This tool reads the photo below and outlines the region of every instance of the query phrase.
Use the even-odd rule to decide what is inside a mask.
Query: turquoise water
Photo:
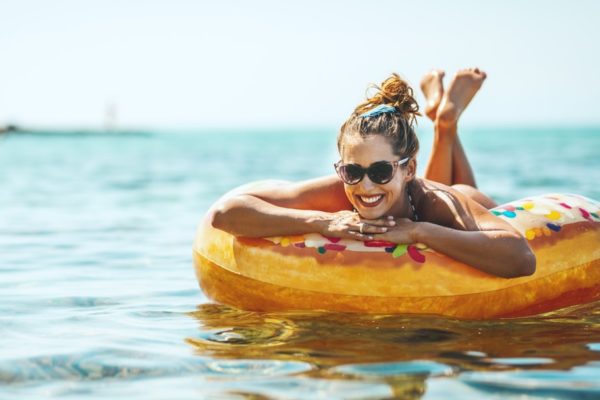
[[[475,399],[568,398],[600,398],[600,302],[534,318],[485,322],[468,322],[428,317],[377,316],[313,313],[251,313],[209,303],[198,289],[190,256],[195,227],[210,204],[230,188],[252,180],[268,178],[295,180],[331,173],[336,156],[334,130],[267,130],[263,131],[133,132],[114,134],[43,132],[0,136],[0,398],[106,398],[153,399],[176,398],[263,399],[408,398]],[[461,134],[481,188],[501,202],[545,192],[574,192],[600,200],[600,128],[538,129],[504,129],[469,129]],[[419,163],[424,166],[432,136],[424,133]]]

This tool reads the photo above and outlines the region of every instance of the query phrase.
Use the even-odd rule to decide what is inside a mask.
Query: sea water
[[[254,313],[210,303],[200,291],[192,268],[191,249],[195,228],[208,208],[225,191],[249,181],[266,178],[300,180],[332,173],[336,159],[335,129],[202,130],[185,132],[70,132],[50,131],[0,135],[0,399],[62,398],[195,399],[315,399],[436,398],[445,399],[600,398],[600,302],[531,318],[490,321],[464,321],[426,316],[356,315],[328,313]],[[567,128],[471,128],[460,133],[481,189],[500,202],[548,192],[573,192],[600,200],[600,128],[571,127]],[[420,171],[425,164],[431,144],[431,134],[421,129]]]

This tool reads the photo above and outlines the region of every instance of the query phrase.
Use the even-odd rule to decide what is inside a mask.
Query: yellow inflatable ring
[[[324,237],[318,234],[258,239],[236,238],[225,232],[212,228],[207,218],[200,224],[194,243],[194,264],[201,288],[210,299],[243,309],[259,311],[314,310],[386,314],[434,314],[467,319],[482,319],[531,315],[600,299],[600,203],[582,196],[570,194],[549,194],[510,202],[489,211],[509,222],[527,238],[537,258],[537,270],[532,276],[508,279],[489,275],[421,245],[398,245],[379,241],[363,242]]]

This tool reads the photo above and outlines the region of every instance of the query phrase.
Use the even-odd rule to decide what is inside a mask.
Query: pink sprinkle
[[[299,248],[304,248],[306,247],[304,242],[299,242],[301,243],[296,243],[293,245]]]
[[[513,212],[515,211],[515,207],[511,205],[506,205],[502,207],[504,208],[504,209],[508,211],[513,211]]]
[[[569,205],[565,203],[562,202],[558,204],[562,205],[561,206],[567,209],[571,209],[573,208]]]
[[[411,245],[409,245],[407,250],[410,257],[416,262],[420,263],[424,263],[425,261],[425,256],[419,252],[419,251],[415,246]]]
[[[335,243],[339,242],[341,239],[342,238],[335,237],[323,236],[330,241],[330,242]]]
[[[590,219],[590,213],[586,210],[582,208],[579,208],[580,211],[583,217],[587,219]]]
[[[380,240],[371,240],[369,241],[365,241],[364,244],[367,247],[394,247],[397,245],[396,244],[391,242]]]
[[[325,243],[324,248],[327,250],[338,251],[342,251],[346,249],[346,246],[342,245],[334,244],[328,244],[330,243],[326,244]]]

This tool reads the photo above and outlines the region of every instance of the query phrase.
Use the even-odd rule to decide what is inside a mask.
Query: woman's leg
[[[453,140],[450,134],[446,134],[445,126],[441,133],[437,121],[437,111],[444,96],[443,79],[445,73],[441,70],[432,70],[423,77],[420,84],[422,90],[425,96],[426,101],[425,114],[435,123],[434,130],[434,138],[432,150],[425,172],[425,178],[448,185],[452,185],[453,173]]]
[[[427,100],[426,111],[427,116],[433,120],[435,133],[432,151],[425,172],[425,178],[430,179],[451,186],[467,195],[487,208],[495,207],[495,202],[476,189],[476,184],[473,172],[460,141],[457,131],[457,126],[459,118],[481,86],[487,75],[478,69],[468,69],[460,71],[456,74],[446,92],[444,93],[442,79],[444,75],[442,71],[433,71],[427,74],[421,82],[421,87]]]

